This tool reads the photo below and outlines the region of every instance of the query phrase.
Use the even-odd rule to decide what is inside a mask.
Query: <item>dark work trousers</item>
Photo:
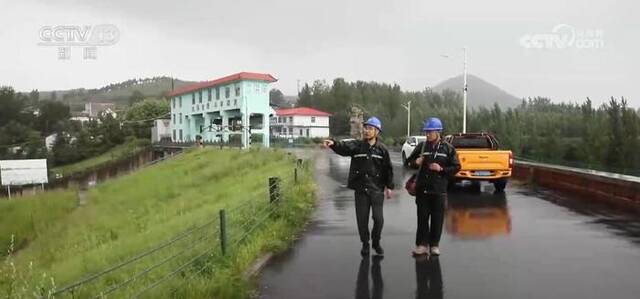
[[[420,194],[420,192],[416,198],[417,212],[417,219],[416,246],[422,245],[425,246],[438,246],[440,241],[443,227],[444,216],[446,200],[446,193],[438,194],[429,193],[425,194]]]
[[[381,237],[381,232],[384,224],[383,211],[384,193],[381,191],[368,189],[355,191],[355,201],[356,215],[359,235],[360,235],[361,242],[369,242],[370,238],[369,229],[368,225],[369,221],[370,210],[372,210],[373,226],[371,234],[371,240],[375,242],[379,241]]]

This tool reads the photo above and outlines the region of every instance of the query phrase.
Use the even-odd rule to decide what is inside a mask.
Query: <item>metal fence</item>
[[[138,298],[152,296],[150,293],[164,284],[171,282],[174,288],[168,292],[176,292],[180,286],[205,272],[215,272],[215,265],[226,260],[251,239],[255,233],[266,227],[267,222],[281,216],[283,201],[288,200],[284,195],[298,186],[304,168],[308,167],[307,163],[298,159],[294,168],[289,171],[268,178],[264,189],[249,195],[242,200],[219,209],[209,220],[194,226],[121,262],[112,265],[98,272],[90,274],[76,281],[55,289],[43,291],[39,298],[100,298],[117,297]]]

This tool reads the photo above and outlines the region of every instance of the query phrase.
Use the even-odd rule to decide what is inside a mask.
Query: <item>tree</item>
[[[129,106],[132,106],[137,103],[143,101],[144,97],[144,94],[138,90],[134,90],[129,98]]]
[[[275,89],[275,88],[270,90],[269,97],[269,101],[271,105],[274,105],[279,107],[283,107],[287,104],[284,97],[283,93],[278,89]]]
[[[153,125],[153,120],[163,117],[167,117],[170,112],[170,106],[168,101],[164,100],[147,99],[135,104],[125,112],[125,133],[128,135],[133,135],[139,138],[151,138],[151,128]]]
[[[39,112],[37,117],[36,122],[35,128],[41,132],[44,136],[48,135],[54,131],[59,130],[63,123],[67,121],[70,117],[70,110],[69,106],[61,102],[47,100],[39,103]]]
[[[2,86],[4,87],[0,87],[0,126],[3,126],[12,121],[18,121],[22,112],[23,108],[23,102],[18,99],[12,87]]]

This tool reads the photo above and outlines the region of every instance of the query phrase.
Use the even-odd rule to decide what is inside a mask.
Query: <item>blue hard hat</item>
[[[443,126],[441,120],[438,118],[432,117],[425,120],[424,125],[422,131],[441,131],[443,130]]]
[[[364,124],[364,125],[368,125],[376,128],[380,131],[382,131],[382,124],[380,120],[376,117],[370,117]]]

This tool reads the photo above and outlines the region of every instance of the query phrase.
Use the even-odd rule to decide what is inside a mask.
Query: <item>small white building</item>
[[[171,141],[172,136],[171,131],[171,119],[156,119],[152,128],[151,141],[155,143],[163,141]]]
[[[275,114],[271,119],[271,135],[277,138],[296,138],[300,137],[309,138],[319,137],[320,138],[329,137],[329,118],[332,114],[315,109],[306,107],[297,107],[295,108],[280,108],[275,110]]]

